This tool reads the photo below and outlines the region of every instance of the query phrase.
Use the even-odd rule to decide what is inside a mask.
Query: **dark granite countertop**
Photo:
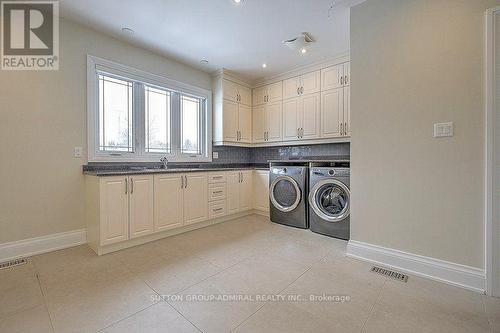
[[[220,164],[192,165],[184,165],[186,166],[176,165],[170,166],[166,169],[162,168],[157,165],[145,166],[118,164],[103,164],[98,163],[94,164],[83,165],[83,172],[85,175],[98,176],[118,176],[123,175],[146,174],[182,173],[191,172],[229,171],[234,170],[269,170],[269,164],[265,163],[247,164]]]

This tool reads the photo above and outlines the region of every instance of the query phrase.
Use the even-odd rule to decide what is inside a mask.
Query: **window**
[[[202,125],[200,121],[201,119],[202,111],[201,106],[202,102],[200,99],[182,95],[181,98],[182,131],[181,138],[181,150],[183,153],[194,154],[200,154],[200,133]]]
[[[211,92],[195,87],[94,57],[88,55],[88,145],[89,161],[156,161],[165,156],[171,161],[183,162],[187,161],[206,162],[211,161]]]
[[[99,151],[121,151],[132,152],[132,145],[132,83],[128,81],[113,78],[108,76],[98,75],[99,85]]]
[[[170,140],[170,130],[171,108],[171,93],[168,91],[147,86],[145,86],[145,110],[146,152],[151,153],[171,153]]]

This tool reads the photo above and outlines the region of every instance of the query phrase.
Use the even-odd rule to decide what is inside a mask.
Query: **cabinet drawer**
[[[208,191],[208,201],[212,201],[224,199],[226,198],[226,184],[224,183],[212,183],[214,184],[209,184]]]
[[[208,175],[208,183],[225,183],[226,181],[226,174],[223,172],[209,172]]]
[[[224,200],[217,200],[219,201],[214,201],[209,203],[209,218],[214,218],[224,216],[226,215],[226,201]]]

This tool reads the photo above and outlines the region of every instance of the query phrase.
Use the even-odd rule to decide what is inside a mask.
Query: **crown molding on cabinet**
[[[247,87],[250,88],[254,88],[262,86],[284,80],[310,72],[323,69],[324,68],[350,61],[350,52],[344,52],[330,58],[304,66],[298,67],[276,75],[269,76],[253,82],[250,82],[241,77],[236,73],[230,70],[223,68],[212,73],[212,78],[224,77],[224,78]]]
[[[345,52],[338,55],[328,59],[317,62],[304,66],[298,67],[293,69],[276,75],[270,76],[260,80],[253,82],[252,88],[254,88],[284,80],[304,74],[310,72],[323,69],[324,68],[350,61],[350,56],[349,52]]]
[[[229,80],[233,82],[244,86],[248,88],[252,88],[252,86],[249,82],[242,78],[237,74],[227,69],[223,68],[212,73],[212,78],[215,79],[222,77]]]

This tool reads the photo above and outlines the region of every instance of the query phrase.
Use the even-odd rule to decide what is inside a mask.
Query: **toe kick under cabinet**
[[[86,206],[87,240],[90,247],[100,254],[135,245],[204,226],[210,223],[231,218],[260,207],[253,207],[248,199],[253,197],[252,170],[236,171],[194,172],[112,176],[102,176],[86,175]],[[238,199],[237,209],[234,208],[234,198]]]

